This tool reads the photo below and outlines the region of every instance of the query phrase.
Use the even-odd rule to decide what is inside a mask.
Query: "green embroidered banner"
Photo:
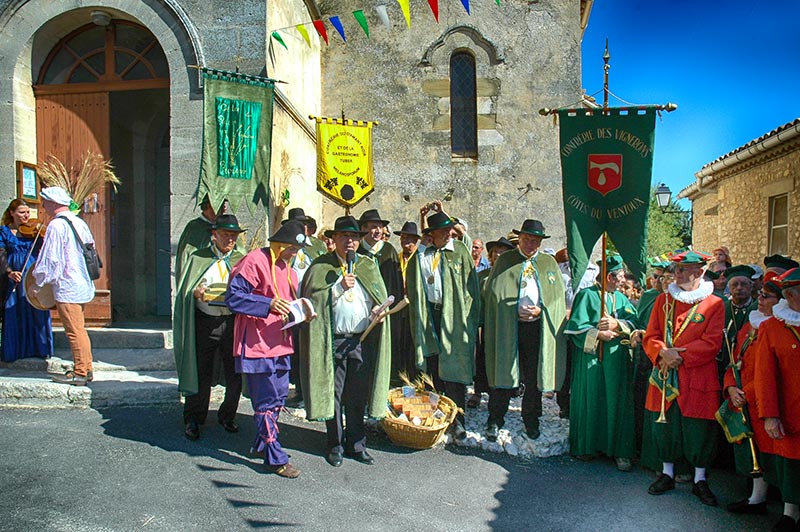
[[[604,110],[570,109],[558,109],[560,128],[560,149],[562,168],[562,186],[569,255],[574,288],[580,282],[595,244],[603,232],[607,233],[632,273],[643,280],[646,264],[647,223],[653,156],[656,107],[650,106],[639,108],[612,108]]]
[[[197,196],[198,205],[207,194],[214,209],[218,210],[226,199],[235,213],[242,202],[246,202],[251,213],[259,202],[267,207],[268,201],[274,86],[274,80],[203,68],[204,88],[204,119],[203,148]]]

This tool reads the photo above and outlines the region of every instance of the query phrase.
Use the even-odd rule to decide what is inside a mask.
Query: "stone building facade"
[[[677,197],[692,200],[693,229],[692,236],[695,249],[710,251],[719,246],[727,246],[730,250],[734,263],[762,264],[765,256],[777,253],[795,258],[800,257],[800,146],[800,119],[796,119],[705,165],[695,176],[695,182],[682,190]]]

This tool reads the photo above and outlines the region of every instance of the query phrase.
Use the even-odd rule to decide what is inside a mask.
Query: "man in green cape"
[[[416,349],[417,365],[430,375],[438,391],[443,391],[464,412],[466,385],[473,381],[475,345],[480,311],[479,285],[470,251],[462,242],[452,238],[451,231],[456,222],[443,212],[437,212],[428,218],[423,234],[430,234],[432,243],[425,248],[421,246],[411,259],[407,268],[406,278],[412,334]],[[463,412],[459,413],[451,428],[454,438],[465,439]]]
[[[205,196],[200,204],[201,212],[200,216],[190,221],[184,229],[179,239],[176,253],[175,264],[175,274],[176,284],[181,278],[182,268],[191,254],[198,249],[204,248],[209,246],[211,242],[211,229],[216,220],[218,213],[213,209],[207,195]]]
[[[241,376],[235,372],[233,353],[233,334],[234,316],[223,303],[224,290],[211,299],[212,290],[226,286],[231,269],[244,256],[235,247],[238,236],[243,231],[234,215],[219,215],[211,229],[211,244],[196,250],[187,259],[182,269],[182,274],[177,283],[177,294],[174,307],[173,320],[174,353],[180,392],[186,396],[184,407],[185,436],[192,441],[199,438],[199,425],[204,424],[208,411],[211,387],[219,381],[220,363],[224,369],[225,398],[218,412],[218,421],[229,432],[238,432],[235,418],[242,387]]]
[[[625,281],[622,258],[617,255],[608,257],[606,264],[605,291],[598,285],[582,290],[576,295],[565,333],[570,335],[576,349],[573,355],[572,366],[570,417],[570,448],[573,455],[588,458],[599,452],[614,458],[619,471],[630,471],[634,448],[634,434],[632,368],[630,348],[620,342],[635,330],[636,312],[632,304],[618,289]],[[601,299],[605,296],[605,314],[601,314]]]
[[[504,419],[514,389],[522,383],[525,387],[522,403],[522,416],[528,437],[534,439],[539,436],[539,418],[542,412],[542,391],[553,391],[559,389],[563,383],[566,360],[566,342],[562,333],[566,317],[565,288],[560,269],[552,256],[538,251],[543,239],[548,237],[540,220],[524,220],[521,230],[513,230],[519,237],[518,248],[499,257],[492,268],[483,292],[484,310],[484,336],[486,356],[486,371],[490,388],[489,399],[489,416],[485,435],[491,441],[496,440]]]
[[[389,323],[388,317],[371,332],[362,343],[360,338],[388,296],[377,266],[372,259],[354,254],[362,233],[352,215],[336,219],[334,230],[324,233],[336,243],[335,250],[316,259],[304,277],[302,295],[312,301],[318,315],[311,323],[301,325],[301,347],[300,360],[306,410],[308,419],[326,421],[328,450],[326,460],[335,467],[341,466],[344,454],[362,463],[371,464],[375,461],[367,452],[364,425],[364,413],[374,418],[385,417],[391,359]],[[343,410],[347,416],[346,426],[343,420]]]
[[[753,283],[752,276],[756,273],[754,269],[747,265],[738,265],[728,268],[723,274],[727,281],[727,287],[731,298],[723,300],[725,305],[725,334],[721,352],[717,359],[718,365],[718,374],[722,383],[724,374],[731,361],[731,354],[735,349],[738,332],[748,321],[750,313],[757,308],[757,301],[751,297]]]

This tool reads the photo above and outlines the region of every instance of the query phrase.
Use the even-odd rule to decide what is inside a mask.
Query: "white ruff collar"
[[[714,286],[712,282],[703,280],[697,289],[689,291],[684,290],[674,283],[668,285],[668,291],[670,296],[683,303],[690,304],[694,304],[703,300],[713,293]]]
[[[788,306],[788,302],[784,299],[783,299],[773,307],[773,316],[777,319],[791,326],[800,326],[800,312],[793,310]]]
[[[753,310],[749,315],[749,321],[751,325],[754,329],[758,329],[762,323],[772,316],[767,316],[757,310]]]

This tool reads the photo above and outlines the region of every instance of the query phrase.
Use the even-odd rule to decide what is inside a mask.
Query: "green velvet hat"
[[[775,255],[768,256],[764,258],[764,263],[765,267],[770,268],[780,268],[786,270],[797,268],[800,264],[796,261],[782,255],[774,254]]]
[[[794,268],[786,272],[777,279],[780,281],[781,288],[784,289],[800,285],[800,267]]]
[[[428,227],[423,230],[423,234],[427,234],[434,230],[452,228],[455,224],[454,220],[446,214],[441,212],[438,212],[428,217],[427,222]]]
[[[670,261],[681,264],[696,264],[705,265],[712,257],[704,253],[689,250],[678,254],[670,258]]]
[[[714,281],[719,279],[721,275],[722,274],[718,272],[714,272],[709,269],[707,269],[704,273],[704,278],[709,281]]]
[[[623,269],[623,258],[619,255],[611,255],[606,258],[606,274],[615,272],[619,270]],[[601,265],[601,261],[597,261],[598,266]]]
[[[737,265],[724,270],[724,276],[729,280],[734,277],[741,276],[751,279],[756,272],[753,268],[747,265]]]

